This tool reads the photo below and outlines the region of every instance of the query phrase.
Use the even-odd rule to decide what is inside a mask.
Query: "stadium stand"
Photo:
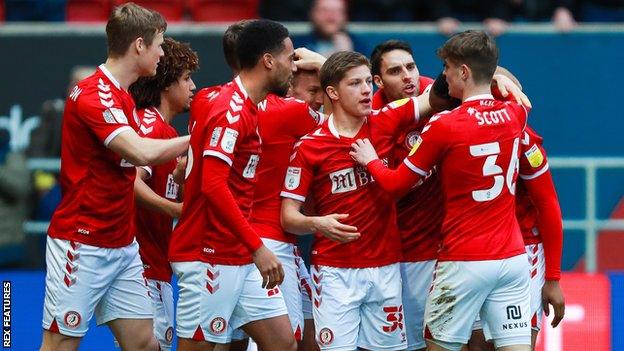
[[[189,7],[192,20],[199,22],[226,22],[235,21],[248,18],[258,18],[258,10],[259,0],[232,0],[228,1],[212,0],[189,0]]]
[[[183,20],[185,12],[186,7],[185,0],[137,0],[133,2],[141,6],[155,10],[162,14],[168,22],[178,22]],[[124,0],[113,0],[113,6],[117,6],[130,1]]]
[[[112,4],[110,0],[68,0],[66,8],[66,20],[70,22],[101,22],[106,21],[112,9]]]

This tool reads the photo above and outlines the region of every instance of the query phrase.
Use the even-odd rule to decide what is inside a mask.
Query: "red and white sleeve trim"
[[[420,120],[419,103],[417,97],[412,97],[411,99],[413,100],[414,108],[414,118],[417,124]]]
[[[104,143],[104,144],[107,148],[108,146],[113,139],[121,133],[127,130],[131,130],[134,131],[130,126],[126,125],[125,125],[118,128],[112,132],[105,138]]]
[[[547,170],[548,172],[549,166],[548,162],[544,167],[534,174],[528,175],[519,174],[519,177],[524,180],[530,180],[536,178],[545,173],[546,173]]]
[[[280,194],[281,197],[293,199],[301,202],[305,202],[306,198],[303,196],[299,195],[284,191],[283,190]]]
[[[204,156],[212,156],[220,159],[224,161],[231,167],[233,163],[232,159],[224,154],[217,151],[211,150],[204,150],[203,155]]]
[[[412,171],[424,177],[425,177],[429,174],[428,173],[414,165],[414,164],[410,162],[408,158],[405,158],[404,161],[405,165]]]

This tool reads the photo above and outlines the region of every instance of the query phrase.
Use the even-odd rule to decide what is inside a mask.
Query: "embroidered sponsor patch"
[[[239,132],[235,130],[230,128],[225,128],[223,138],[222,136],[221,143],[221,148],[226,152],[231,154],[234,150]]]
[[[544,157],[541,151],[537,145],[533,145],[529,150],[525,152],[525,155],[530,164],[533,168],[537,168],[541,166],[543,164],[544,158]]]
[[[213,131],[211,136],[209,145],[212,147],[216,147],[218,143],[218,141],[221,135],[223,127],[216,127]]]
[[[111,108],[108,109],[111,113],[114,118],[117,122],[118,123],[124,124],[128,124],[128,120],[123,111],[122,109],[116,108],[111,107]]]
[[[301,168],[299,167],[288,167],[285,179],[285,188],[288,190],[293,190],[297,188],[300,184],[301,174]]]

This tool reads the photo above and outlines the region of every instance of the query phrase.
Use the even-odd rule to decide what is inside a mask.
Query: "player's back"
[[[525,252],[515,214],[515,186],[518,170],[518,158],[520,139],[526,123],[527,112],[524,108],[514,103],[496,101],[489,95],[480,95],[467,100],[455,110],[432,117],[429,125],[424,128],[422,137],[425,142],[441,142],[444,146],[439,149],[444,155],[438,169],[441,177],[445,199],[446,215],[442,229],[444,236],[440,260],[483,260],[507,258]],[[437,134],[438,138],[427,138],[427,129]]]
[[[109,149],[106,145],[117,135],[125,130],[136,128],[134,113],[134,103],[128,92],[120,88],[119,84],[102,64],[95,73],[77,84],[68,96],[63,118],[62,137],[61,170],[60,178],[63,197],[51,221],[49,233],[52,237],[76,241],[102,247],[119,247],[127,245],[133,240],[132,225],[132,210],[134,205],[133,184],[136,171],[134,166]]]
[[[283,232],[280,222],[281,199],[280,194],[293,146],[298,139],[311,131],[322,119],[322,115],[309,107],[304,101],[293,98],[284,98],[271,94],[258,105],[258,127],[262,143],[262,159],[257,168],[258,185],[255,191],[251,220],[252,225],[260,236],[276,240],[294,243],[297,238]]]

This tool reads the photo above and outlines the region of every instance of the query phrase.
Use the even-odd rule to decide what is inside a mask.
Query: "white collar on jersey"
[[[237,76],[234,80],[243,94],[245,99],[248,97],[248,94],[244,87],[240,78],[240,76]]]
[[[481,100],[494,100],[494,98],[492,94],[478,94],[480,95],[475,95],[468,98],[463,101],[465,102]]]
[[[333,113],[329,115],[328,120],[328,127],[332,135],[337,138],[340,139],[340,136],[334,124],[334,118]]]
[[[115,78],[110,71],[106,68],[105,64],[100,64],[102,65],[99,65],[100,70],[104,73],[107,78],[118,88],[116,89],[121,89],[120,84]]]

